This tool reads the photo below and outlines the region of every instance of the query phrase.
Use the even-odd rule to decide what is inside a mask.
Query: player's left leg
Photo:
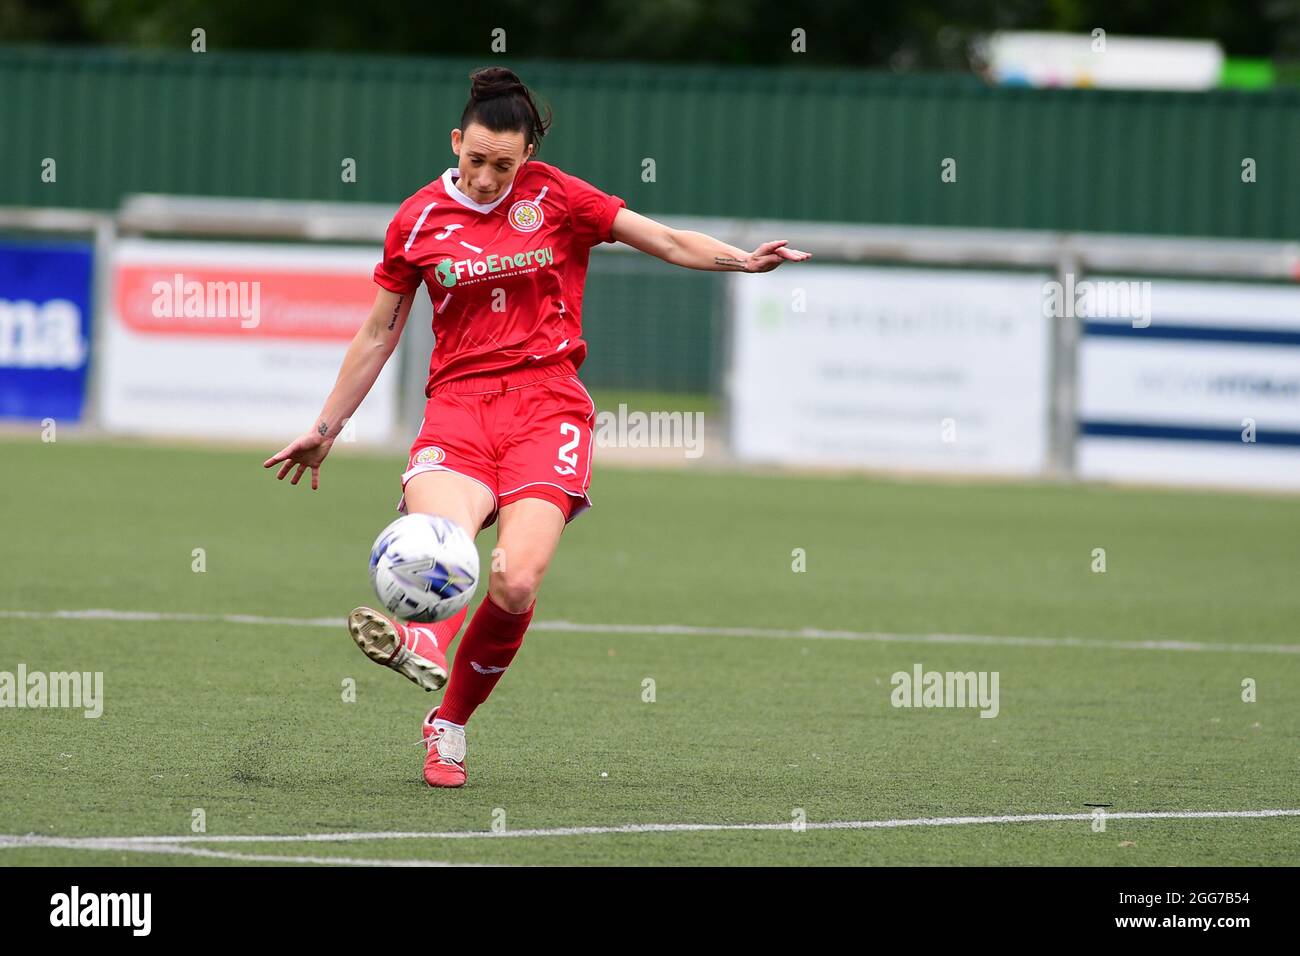
[[[543,490],[544,497],[524,497],[502,506],[499,513],[498,547],[494,554],[488,591],[471,620],[455,656],[443,701],[425,720],[425,738],[431,737],[424,777],[431,786],[461,786],[464,782],[464,725],[477,707],[486,700],[521,646],[532,615],[541,582],[554,554],[569,514],[561,508],[570,504],[566,499],[548,500],[549,493]]]
[[[571,372],[520,384],[503,377],[500,391],[494,399],[495,413],[492,435],[498,450],[498,540],[486,594],[470,622],[454,659],[443,702],[425,719],[424,729],[429,749],[424,776],[431,786],[461,786],[464,782],[464,725],[476,708],[486,700],[519,649],[531,618],[541,582],[553,557],[565,524],[590,507],[591,454],[594,444],[595,405],[579,380]]]

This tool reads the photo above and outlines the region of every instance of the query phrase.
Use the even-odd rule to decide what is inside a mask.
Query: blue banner
[[[84,402],[92,319],[93,246],[83,243],[76,244],[0,241],[0,417],[34,420],[52,418],[61,423],[80,421]]]

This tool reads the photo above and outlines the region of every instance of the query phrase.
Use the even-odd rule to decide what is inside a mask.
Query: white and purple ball
[[[400,517],[385,528],[377,538],[371,552],[369,566],[371,580],[380,603],[392,616],[405,620],[425,623],[445,620],[467,606],[475,591],[479,572],[479,556],[473,541],[465,531],[449,519],[436,514],[418,513]]]

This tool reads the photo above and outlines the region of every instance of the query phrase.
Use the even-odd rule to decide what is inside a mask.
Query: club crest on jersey
[[[436,446],[431,446],[425,448],[418,452],[414,459],[414,464],[418,465],[435,464],[441,463],[446,457],[445,452],[440,448]]]
[[[543,214],[541,206],[533,200],[519,200],[512,205],[509,212],[509,221],[514,228],[523,232],[533,232],[543,224]]]

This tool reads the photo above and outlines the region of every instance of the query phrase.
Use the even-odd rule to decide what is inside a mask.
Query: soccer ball
[[[398,518],[380,533],[371,551],[369,566],[371,580],[380,603],[394,617],[422,623],[441,621],[453,616],[469,603],[475,590],[479,572],[479,556],[474,543],[467,533],[451,520],[437,514],[417,513]]]

